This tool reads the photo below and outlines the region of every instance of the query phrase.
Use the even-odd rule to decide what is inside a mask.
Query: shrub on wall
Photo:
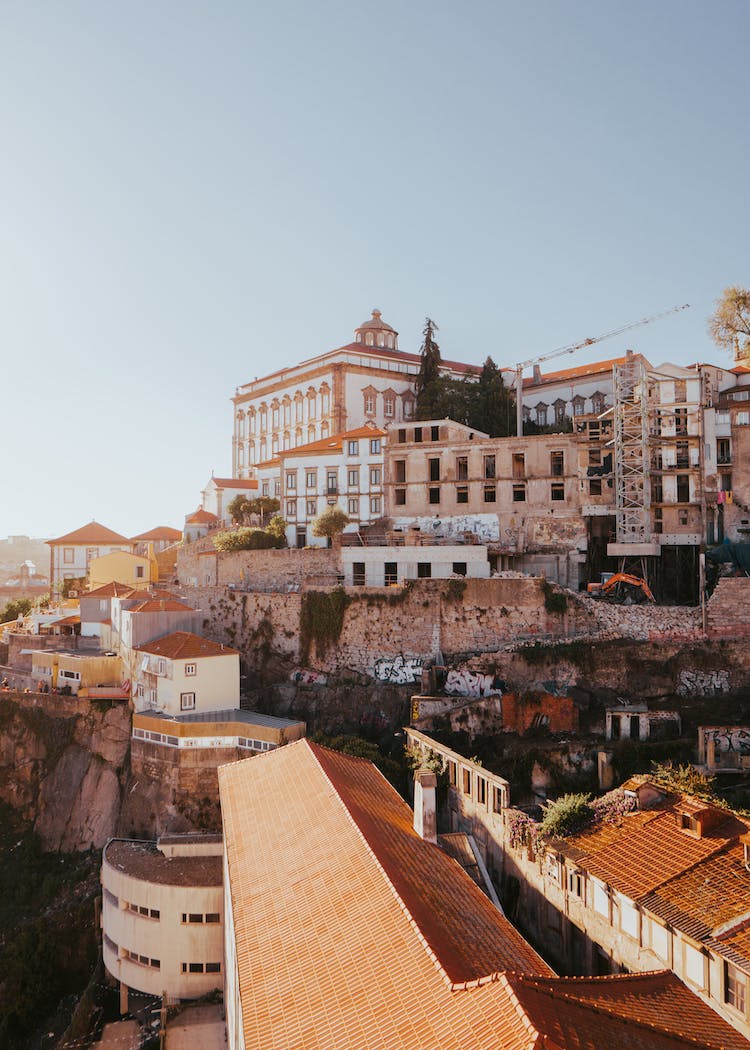
[[[273,521],[268,529],[245,527],[230,531],[222,531],[214,536],[213,541],[217,550],[221,552],[281,548],[287,546],[283,528],[280,533],[275,525],[272,530]]]
[[[563,593],[555,589],[546,578],[543,578],[542,585],[545,609],[548,613],[555,614],[564,614],[567,610],[567,596]]]
[[[342,628],[347,600],[343,587],[338,587],[331,591],[314,591],[304,592],[301,597],[300,614],[300,652],[303,660],[307,661],[310,651],[310,646],[314,642],[318,656],[324,656],[328,649],[338,641]]]

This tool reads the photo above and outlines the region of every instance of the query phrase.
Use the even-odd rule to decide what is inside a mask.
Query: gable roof
[[[136,647],[135,650],[171,659],[194,659],[199,658],[232,655],[237,655],[237,650],[192,633],[179,631]]]
[[[279,452],[278,459],[279,463],[284,458],[305,455],[325,453],[337,453],[343,450],[344,443],[350,440],[383,438],[387,436],[386,431],[374,426],[365,425],[356,429],[329,436],[307,444],[297,446]],[[266,461],[270,463],[275,461]]]
[[[411,809],[368,761],[334,752],[304,739],[263,755],[218,768],[233,925],[240,1010],[246,1045],[313,1050],[435,1050],[436,1046],[459,1050],[553,1050],[675,1050],[687,1046],[739,1048],[746,1041],[669,973],[584,979],[558,978],[452,858],[414,833]]]
[[[92,520],[91,522],[74,531],[57,538],[45,541],[52,546],[62,544],[122,544],[129,545],[132,541],[97,522]]]
[[[507,974],[502,979],[536,1037],[517,1046],[531,1048],[553,1047],[586,1050],[674,1050],[690,1047],[739,1048],[749,1045],[744,1038],[696,996],[670,970],[648,973],[591,978],[552,978],[529,975]]]
[[[625,356],[600,361],[543,374],[538,378],[533,377],[524,377],[523,382],[523,387],[534,387],[580,379],[605,373],[611,373],[613,366],[622,364],[629,359]]]
[[[85,598],[94,597],[98,598],[127,597],[136,596],[141,593],[130,586],[116,581],[112,581],[94,589],[81,594],[80,597]]]
[[[169,597],[159,598],[150,597],[143,600],[127,609],[126,612],[165,612],[196,611],[194,608],[183,602]],[[137,592],[132,596],[137,598]]]
[[[176,542],[182,538],[182,531],[168,526],[158,526],[148,531],[133,537],[131,541],[151,541],[170,540]]]

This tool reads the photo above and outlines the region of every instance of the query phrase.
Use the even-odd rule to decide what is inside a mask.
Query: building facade
[[[188,632],[178,631],[137,647],[135,651],[138,657],[133,680],[133,700],[136,711],[150,708],[172,715],[193,711],[202,712],[240,708],[239,675],[239,653],[229,647]]]
[[[60,593],[64,580],[84,580],[88,574],[90,561],[96,558],[117,551],[132,551],[134,546],[133,542],[95,521],[93,521],[79,529],[47,542],[50,548],[50,586],[54,597]]]

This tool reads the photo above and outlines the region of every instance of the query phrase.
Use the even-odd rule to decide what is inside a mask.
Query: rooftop
[[[258,489],[258,483],[256,479],[223,478],[211,477],[209,484],[213,483],[217,488],[242,489]]]
[[[182,536],[181,530],[166,526],[159,526],[132,538],[132,541],[156,541],[167,540],[175,542],[179,541]]]
[[[189,632],[177,631],[134,648],[139,651],[171,659],[190,659],[231,655],[237,655],[237,650]]]
[[[131,597],[140,593],[130,586],[116,581],[112,581],[92,590],[81,594],[81,598]]]
[[[213,524],[218,522],[218,517],[212,513],[200,508],[186,517],[186,524]]]
[[[51,546],[63,544],[79,545],[90,544],[122,544],[129,545],[132,541],[95,521],[93,521],[74,531],[57,538],[45,541]]]
[[[256,726],[277,729],[283,729],[304,723],[297,720],[291,720],[248,710],[234,708],[217,710],[208,712],[195,712],[176,715],[148,709],[138,712],[138,718],[149,718],[161,721],[169,721],[177,723],[226,723],[233,722],[251,726]]]
[[[165,856],[153,841],[112,839],[104,849],[103,862],[131,877],[141,880],[165,885],[210,887],[222,885],[222,857],[201,855],[193,857],[181,856]]]

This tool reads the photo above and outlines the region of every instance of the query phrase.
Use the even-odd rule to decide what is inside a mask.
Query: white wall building
[[[95,521],[93,521],[83,527],[55,539],[46,541],[50,547],[50,585],[53,596],[58,594],[64,580],[81,579],[87,577],[90,560],[118,551],[132,552],[134,545],[132,541]]]
[[[140,711],[148,708],[174,715],[191,711],[204,712],[240,708],[239,653],[228,647],[191,633],[179,631],[138,647],[132,694],[135,710]]]
[[[437,546],[403,546],[389,547],[372,546],[342,547],[341,556],[345,586],[383,587],[414,579],[445,579],[453,577],[490,578],[490,569],[486,546],[445,544]]]

